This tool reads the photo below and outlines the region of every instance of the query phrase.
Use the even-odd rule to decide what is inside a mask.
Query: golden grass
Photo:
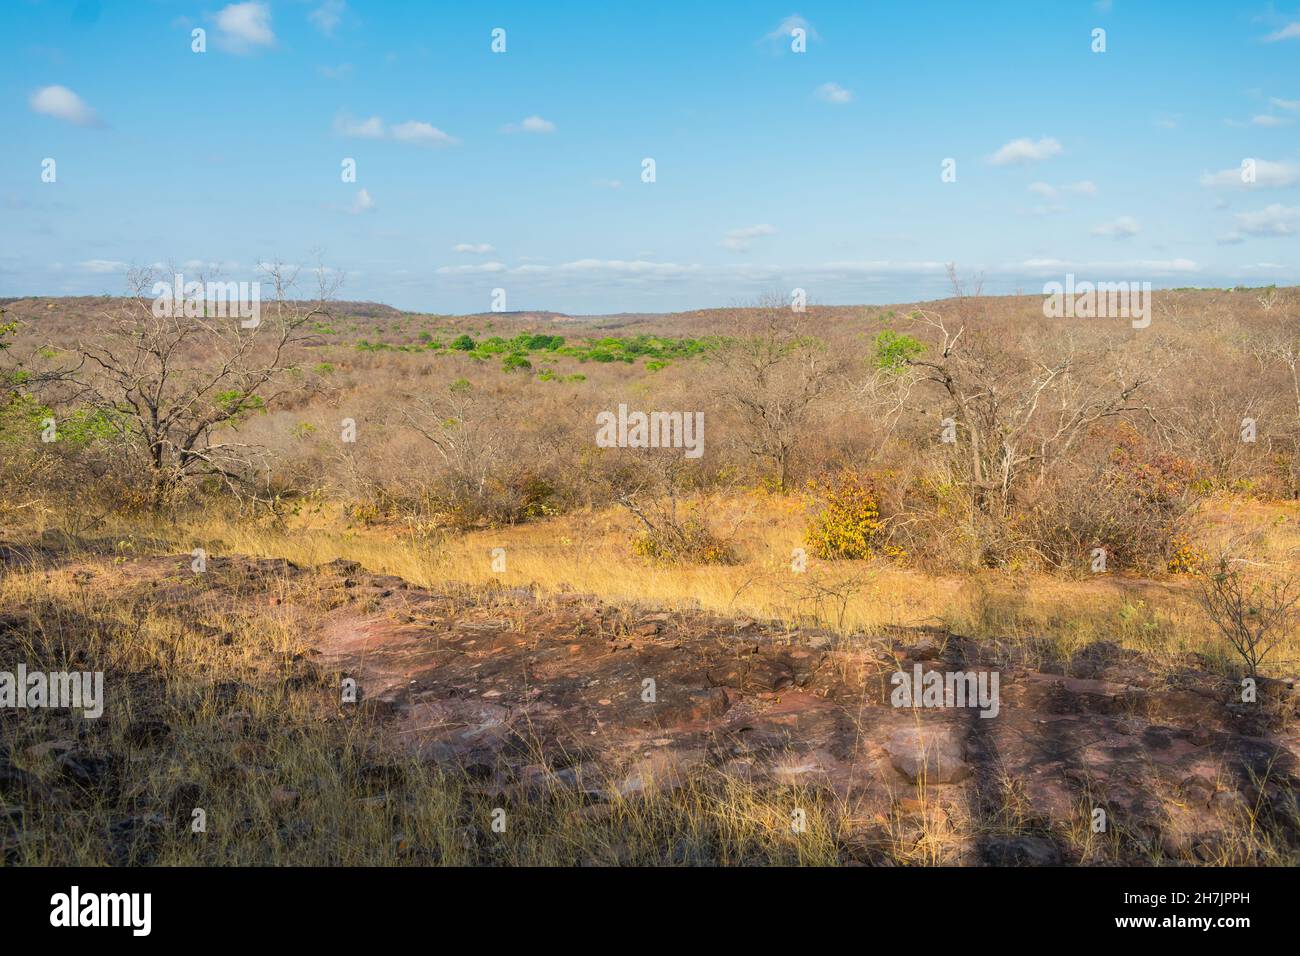
[[[189,575],[182,562],[163,580],[135,575],[125,556],[206,548],[214,555],[284,557],[305,566],[344,557],[427,586],[456,581],[591,592],[603,597],[789,619],[819,615],[822,625],[863,632],[893,624],[942,623],[958,632],[1069,651],[1103,638],[1171,662],[1187,650],[1213,646],[1181,580],[1009,578],[998,573],[944,578],[891,567],[811,566],[809,575],[869,575],[841,608],[801,602],[787,556],[800,539],[801,515],[785,501],[716,502],[715,514],[749,510],[737,539],[740,565],[694,568],[654,566],[631,556],[628,524],[617,512],[579,514],[521,527],[439,540],[380,528],[349,528],[321,517],[279,530],[208,517],[178,526],[119,526],[112,554],[84,555],[58,570],[12,571],[0,577],[0,603],[11,615],[0,636],[6,656],[46,670],[92,663],[116,674],[104,719],[80,730],[79,748],[120,761],[117,791],[78,793],[74,806],[27,805],[23,827],[0,831],[10,861],[22,864],[493,865],[747,864],[826,865],[849,860],[928,865],[970,861],[969,849],[985,838],[1043,833],[1010,779],[1001,783],[1001,806],[989,819],[976,819],[923,785],[898,788],[889,814],[864,818],[833,794],[810,787],[754,786],[707,769],[645,796],[620,796],[613,788],[595,805],[571,788],[528,801],[500,797],[404,755],[375,751],[375,729],[366,718],[341,714],[331,678],[303,668],[308,635],[328,608],[312,577]],[[46,711],[0,723],[13,763],[52,785],[58,780],[52,759],[29,748],[76,733]],[[1284,864],[1295,859],[1277,830],[1248,808],[1212,858],[1187,862]],[[1093,835],[1084,804],[1071,825],[1054,829],[1053,838],[1084,863],[1131,857],[1140,839],[1119,830]],[[129,738],[128,727],[145,716],[160,716],[171,729],[166,739],[143,746]],[[217,702],[212,685],[239,681],[234,699]],[[188,825],[195,807],[206,811],[207,832],[193,833]],[[491,548],[506,548],[507,570],[492,572]],[[491,826],[498,808],[506,810],[504,834]],[[795,810],[803,810],[804,830],[793,828]]]
[[[32,669],[64,669],[74,662],[107,670],[112,690],[102,719],[88,722],[50,711],[25,711],[0,725],[13,764],[55,787],[62,786],[53,757],[37,746],[64,739],[80,753],[117,762],[112,785],[72,791],[71,802],[32,802],[24,807],[22,828],[0,822],[0,842],[12,862],[24,865],[403,865],[831,864],[837,861],[836,826],[825,796],[800,787],[756,788],[716,773],[704,773],[641,795],[622,796],[611,787],[597,806],[571,788],[526,801],[503,798],[397,752],[376,751],[374,728],[365,717],[347,717],[330,705],[336,682],[297,668],[313,616],[323,610],[310,583],[276,580],[234,581],[212,574],[188,581],[196,591],[185,604],[158,595],[102,558],[73,569],[8,573],[0,578],[0,604],[14,613],[0,641],[5,658],[23,660]],[[166,738],[145,744],[131,738],[128,728],[145,716],[166,720]],[[217,703],[212,686],[223,681],[240,682],[234,697]],[[245,591],[242,605],[214,603],[219,589]],[[210,622],[196,621],[189,607],[203,608],[211,591]],[[496,810],[505,810],[504,832],[492,827]],[[205,813],[202,833],[192,829],[197,808]],[[98,574],[92,585],[77,576],[90,567]],[[803,829],[794,828],[795,810],[802,810]]]
[[[474,585],[534,588],[544,595],[567,591],[595,594],[608,602],[632,602],[781,621],[791,627],[818,626],[841,632],[875,634],[890,626],[938,625],[961,635],[1003,641],[1067,659],[1089,643],[1106,640],[1145,654],[1154,664],[1174,666],[1190,652],[1226,667],[1229,661],[1216,632],[1195,601],[1192,580],[1180,574],[1148,579],[1122,573],[1073,579],[1023,571],[931,574],[881,562],[809,560],[806,574],[791,571],[792,551],[803,546],[804,508],[798,497],[781,498],[757,492],[698,503],[716,527],[735,530],[732,547],[740,560],[734,565],[669,565],[638,558],[629,545],[636,523],[621,509],[580,512],[521,525],[458,535],[441,535],[404,527],[353,525],[321,508],[278,528],[206,514],[178,524],[128,525],[114,529],[124,552],[202,547],[214,554],[283,557],[306,566],[341,558],[356,560],[371,571],[398,575],[418,585],[436,587],[450,581]],[[1254,529],[1260,553],[1281,561],[1300,544],[1300,508],[1294,503],[1229,502],[1208,510],[1208,528],[1218,537]],[[1294,637],[1276,652],[1274,671],[1289,673],[1300,659],[1300,642]],[[494,570],[495,549],[503,549],[505,571]]]

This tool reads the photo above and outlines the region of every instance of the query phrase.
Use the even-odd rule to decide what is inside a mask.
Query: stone
[[[73,750],[56,757],[55,763],[63,779],[87,789],[102,788],[107,782],[112,772],[111,762],[107,758],[95,756],[83,751]]]
[[[300,801],[300,793],[293,789],[282,786],[277,786],[270,792],[269,802],[273,809],[291,809],[297,807]]]
[[[1056,865],[1061,862],[1060,853],[1056,846],[1046,839],[1032,836],[1008,836],[990,838],[981,848],[981,854],[985,862],[994,866],[1045,866]]]
[[[24,751],[30,759],[40,759],[46,757],[57,757],[76,748],[77,741],[69,739],[42,742],[31,745]]]
[[[923,725],[905,727],[894,731],[885,742],[884,749],[889,754],[891,765],[910,783],[920,783],[928,785],[956,783],[970,776],[971,769],[964,759],[963,747],[955,732],[949,728]]]
[[[137,746],[155,744],[167,738],[171,732],[171,727],[167,722],[156,718],[145,718],[129,723],[125,732],[126,739]]]

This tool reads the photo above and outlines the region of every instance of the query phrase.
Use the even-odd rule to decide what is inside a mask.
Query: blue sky
[[[0,295],[122,293],[127,265],[217,263],[224,278],[255,279],[257,262],[324,263],[346,275],[340,295],[440,313],[487,311],[494,287],[506,289],[507,307],[583,313],[674,310],[728,305],[800,286],[814,303],[902,302],[941,295],[945,261],[984,277],[988,292],[1035,291],[1073,271],[1080,279],[1149,281],[1158,286],[1300,283],[1300,7],[1231,2],[800,3],[415,3],[318,0],[226,3],[7,0],[0,10],[0,113],[6,146],[0,151]],[[791,29],[806,30],[807,52],[792,52]],[[193,29],[206,30],[206,53],[191,52]],[[505,29],[506,52],[491,52],[493,29]],[[341,163],[356,160],[356,183],[342,182]],[[1242,184],[1239,167],[1254,158],[1255,183]],[[655,183],[641,181],[644,158],[655,160]],[[1095,28],[1105,29],[1105,53],[1092,52]],[[955,159],[956,181],[942,181],[942,162]],[[42,182],[44,159],[55,159],[55,182]]]

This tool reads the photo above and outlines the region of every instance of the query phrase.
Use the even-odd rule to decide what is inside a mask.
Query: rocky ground
[[[544,598],[525,590],[428,590],[339,561],[313,570],[279,562],[213,558],[211,574],[241,582],[231,601],[293,602],[286,581],[310,586],[323,610],[308,619],[294,679],[310,687],[323,721],[357,722],[377,760],[406,756],[466,775],[476,789],[508,807],[574,792],[594,815],[611,802],[673,792],[704,776],[822,795],[844,820],[838,842],[842,862],[898,863],[900,844],[918,848],[908,859],[954,864],[1205,863],[1241,861],[1243,842],[1255,828],[1268,833],[1273,852],[1293,852],[1300,841],[1295,783],[1300,765],[1300,693],[1293,680],[1261,680],[1256,703],[1242,703],[1239,682],[1204,670],[1196,660],[1156,673],[1131,652],[1096,643],[1074,658],[1027,667],[1016,647],[980,644],[937,630],[912,629],[846,637],[749,620],[606,604],[593,595],[566,593]],[[45,748],[58,764],[52,784],[0,749],[0,794],[13,802],[4,812],[17,821],[24,800],[58,799],[62,788],[108,786],[112,768],[72,738]],[[891,674],[922,670],[998,672],[1001,709],[987,720],[976,709],[892,707]],[[129,559],[113,569],[122,587],[147,587],[172,606],[193,599],[187,557]],[[142,716],[126,735],[167,734]],[[104,571],[92,563],[79,571],[89,588]],[[195,623],[210,619],[212,590],[207,590]]]
[[[872,827],[896,812],[935,803],[956,835],[944,849],[954,863],[1069,863],[1073,848],[1061,834],[1091,823],[1098,807],[1126,856],[1208,859],[1245,812],[1259,809],[1294,820],[1300,696],[1293,681],[1262,681],[1258,703],[1240,704],[1240,685],[1194,668],[1157,677],[1132,655],[1104,643],[1048,672],[1019,667],[1012,649],[983,647],[939,631],[912,631],[839,640],[826,632],[790,632],[755,621],[607,606],[591,595],[570,594],[539,602],[526,590],[451,599],[341,564],[342,587],[379,602],[366,615],[342,606],[317,637],[321,665],[357,680],[362,704],[384,715],[391,741],[430,760],[462,766],[484,784],[520,799],[550,786],[578,788],[594,802],[655,787],[672,787],[705,770],[775,784],[803,783],[832,791],[862,823],[863,853],[870,858]],[[891,675],[919,661],[925,671],[998,670],[1002,704],[996,718],[980,718],[977,710],[891,707]]]

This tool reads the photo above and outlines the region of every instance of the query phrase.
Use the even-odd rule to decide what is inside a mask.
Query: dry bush
[[[1220,555],[1213,568],[1198,577],[1198,596],[1203,607],[1224,639],[1241,659],[1251,677],[1257,677],[1259,665],[1291,637],[1300,621],[1300,576],[1293,571],[1279,573],[1240,558]]]
[[[703,513],[706,504],[701,498],[689,503],[682,501],[683,490],[689,483],[690,465],[674,453],[662,454],[645,451],[633,458],[639,465],[637,485],[632,489],[619,495],[618,503],[637,519],[642,529],[632,540],[633,551],[641,556],[672,564],[734,564],[737,560],[731,541],[745,516],[740,516],[728,533],[718,532]]]
[[[1130,426],[1123,424],[1098,432],[1088,450],[1091,458],[1059,471],[1052,481],[1042,486],[1017,529],[1022,550],[1033,552],[1054,569],[1087,568],[1092,550],[1104,550],[1108,569],[1165,570],[1184,538],[1197,497],[1191,488],[1194,470],[1190,462],[1175,455],[1153,451],[1149,442]]]
[[[732,312],[724,325],[725,335],[711,359],[720,373],[714,381],[715,395],[735,412],[738,422],[737,440],[752,457],[769,465],[768,481],[782,494],[791,487],[791,469],[819,404],[837,387],[842,362],[837,353],[827,348],[823,340],[812,335],[805,313],[797,312],[779,296],[766,296],[756,307]]]

